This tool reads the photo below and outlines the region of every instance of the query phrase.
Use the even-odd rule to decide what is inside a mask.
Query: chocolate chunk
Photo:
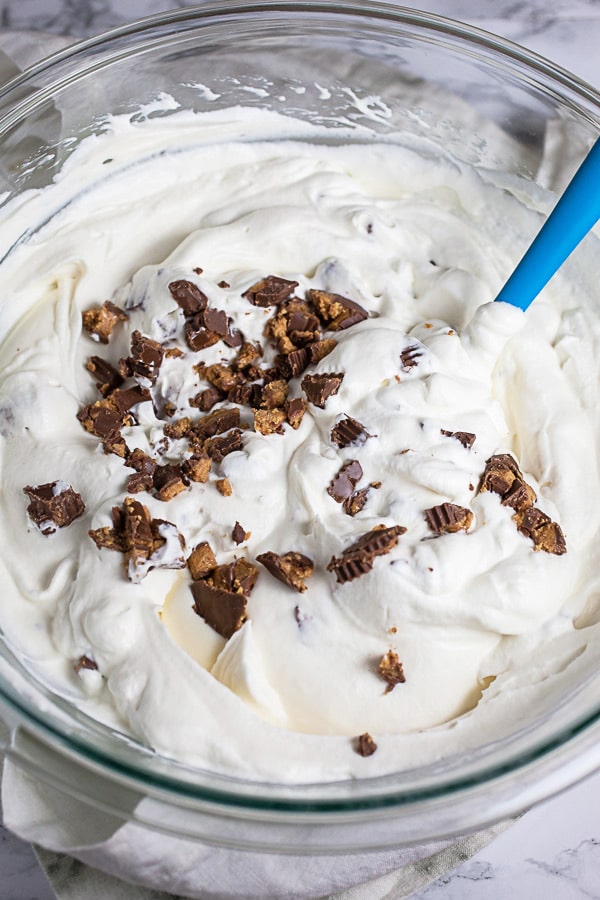
[[[216,481],[216,486],[218,491],[224,496],[232,496],[232,488],[231,484],[227,478],[223,478]]]
[[[400,355],[400,359],[401,367],[406,371],[418,366],[418,361],[424,354],[424,349],[422,345],[415,344],[417,345],[410,345],[403,350]]]
[[[239,329],[231,328],[231,319],[228,319],[228,331],[222,338],[223,342],[230,348],[237,348],[242,346],[244,342],[244,335]]]
[[[188,459],[184,461],[181,465],[183,476],[193,482],[198,483],[205,483],[208,479],[212,463],[212,460],[205,454],[194,454]]]
[[[276,433],[283,434],[283,426],[287,418],[284,409],[260,409],[255,411],[254,418],[254,427],[255,431],[265,435]]]
[[[313,574],[314,566],[312,559],[294,550],[281,555],[268,551],[257,556],[257,560],[262,563],[273,576],[288,586],[299,592],[304,592],[308,588],[304,581]]]
[[[255,306],[266,307],[279,304],[290,297],[298,285],[298,282],[285,279],[278,276],[270,275],[255,284],[241,295]]]
[[[54,533],[57,529],[69,525],[85,511],[85,505],[79,493],[75,492],[70,485],[59,480],[35,486],[24,486],[23,491],[29,498],[30,502],[27,508],[27,513],[32,522],[36,525],[42,534],[47,535]]]
[[[232,530],[232,540],[238,545],[242,543],[248,539],[248,534],[237,520]]]
[[[220,337],[217,333],[210,330],[205,326],[201,315],[189,319],[185,322],[184,331],[186,341],[191,350],[197,352],[207,348],[215,344],[219,341]]]
[[[381,659],[378,666],[378,673],[387,683],[386,693],[391,692],[397,684],[404,683],[406,681],[402,665],[396,652],[390,649]]]
[[[86,655],[81,655],[78,659],[74,664],[73,667],[76,673],[79,674],[83,670],[94,671],[98,671],[98,665],[93,659]]]
[[[329,330],[338,331],[352,326],[368,318],[368,312],[356,302],[338,294],[314,289],[306,292],[307,299],[313,303],[319,316]]]
[[[462,530],[467,531],[471,524],[473,519],[473,513],[469,510],[461,506],[447,502],[443,503],[424,511],[425,518],[431,530],[437,534],[454,533]]]
[[[370,490],[370,487],[367,487],[354,492],[343,501],[342,507],[344,512],[348,515],[353,517],[363,509],[367,501]]]
[[[399,536],[406,532],[406,528],[402,526],[395,526],[387,527],[381,524],[360,537],[342,552],[341,557],[332,557],[326,569],[335,573],[337,582],[342,584],[368,573],[372,569],[375,557],[387,554],[396,546]]]
[[[193,580],[197,580],[205,578],[213,572],[217,567],[217,561],[214,553],[208,542],[205,541],[198,544],[193,550],[187,560],[187,565]]]
[[[361,445],[365,443],[368,438],[373,436],[367,432],[366,427],[352,417],[344,416],[333,428],[331,432],[331,441],[340,448],[343,448],[352,445]]]
[[[356,739],[356,752],[363,757],[370,757],[377,749],[377,745],[369,733],[365,732]]]
[[[87,310],[82,313],[82,321],[84,330],[94,339],[106,345],[114,329],[118,322],[127,320],[128,316],[123,310],[110,301],[105,301],[101,306],[93,307]]]
[[[301,423],[306,410],[305,402],[300,398],[296,398],[287,401],[285,405],[285,410],[288,423],[289,423],[294,430],[298,429]]]
[[[356,485],[363,475],[363,470],[358,460],[350,460],[343,464],[343,465],[328,487],[327,492],[337,503],[341,503],[351,496]]]
[[[219,402],[225,398],[226,394],[214,387],[209,387],[200,392],[188,401],[191,407],[199,408],[201,411],[208,412]]]
[[[560,555],[564,554],[567,550],[565,538],[561,528],[539,509],[532,507],[516,513],[514,517],[519,531],[524,535],[532,540],[536,551],[542,550],[551,554]]]
[[[240,424],[240,410],[236,407],[226,407],[212,412],[195,423],[193,430],[196,435],[202,439],[213,437],[228,431],[233,428],[239,428]]]
[[[110,394],[109,400],[111,404],[122,417],[134,407],[140,403],[151,399],[150,393],[146,388],[136,385],[127,389],[117,388]]]
[[[229,289],[231,285],[226,281],[225,280],[221,280],[218,284],[217,286],[223,289]]]
[[[452,437],[459,441],[465,449],[471,449],[476,438],[476,434],[460,431],[452,431],[441,429],[441,434],[445,436]]]
[[[156,499],[166,502],[171,500],[185,489],[188,483],[187,479],[183,473],[180,465],[174,464],[158,465],[153,473],[153,483]]]
[[[309,401],[319,408],[323,409],[328,398],[338,393],[344,374],[324,373],[326,374],[306,375],[302,381],[301,385]]]
[[[209,307],[203,312],[203,322],[205,327],[209,330],[219,335],[219,337],[227,336],[229,333],[229,324],[227,315],[225,311]]]
[[[168,286],[169,290],[173,298],[183,311],[186,317],[192,317],[205,309],[208,303],[208,298],[194,283],[187,280],[179,280],[171,282]]]
[[[124,380],[117,370],[109,363],[105,360],[97,356],[92,356],[86,364],[87,370],[93,375],[96,380],[96,386],[102,395],[106,397],[116,388],[120,387]]]
[[[191,588],[194,599],[194,611],[206,621],[208,625],[227,640],[240,628],[247,618],[247,597],[241,594],[214,587],[205,580],[198,580],[193,582]]]
[[[129,357],[120,361],[120,372],[124,377],[131,376],[143,383],[147,381],[147,387],[155,383],[163,360],[164,352],[162,345],[156,341],[143,335],[136,329],[131,336],[131,352]]]
[[[210,438],[205,443],[205,451],[211,459],[218,463],[222,461],[226,455],[243,449],[241,430],[235,429],[224,435]]]

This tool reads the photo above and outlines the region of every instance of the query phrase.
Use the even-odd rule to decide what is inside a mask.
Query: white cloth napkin
[[[334,897],[338,900],[398,900],[409,896],[477,852],[512,823],[506,822],[456,841],[444,841],[412,848],[366,854],[306,857],[230,850],[151,831],[134,820],[126,823],[44,783],[21,770],[11,759],[5,761],[2,779],[2,803],[5,826],[24,839],[38,845],[38,856],[60,900],[158,900],[176,895],[203,900],[272,900]],[[40,34],[11,32],[0,35],[0,83],[34,60],[66,45],[69,40]],[[541,182],[548,186],[562,187],[582,149],[571,129],[568,142],[559,122],[552,130],[540,167]],[[22,734],[16,739],[26,742],[29,756],[38,754],[41,770],[63,780],[75,792],[95,775]],[[132,813],[141,819],[153,800],[133,794],[128,798]]]

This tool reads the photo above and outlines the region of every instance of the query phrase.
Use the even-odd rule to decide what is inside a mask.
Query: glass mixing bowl
[[[399,132],[440,143],[450,155],[497,174],[509,188],[548,177],[545,153],[549,136],[568,133],[572,171],[599,132],[600,94],[559,67],[493,35],[443,18],[376,2],[223,2],[156,16],[78,44],[35,65],[0,90],[0,215],[29,189],[42,187],[56,176],[81,140],[100,129],[106,113],[138,115],[141,105],[167,117],[176,108],[198,111],[235,106],[266,108],[325,126],[331,141],[344,140],[368,141]],[[591,772],[600,762],[600,674],[591,667],[588,677],[524,721],[516,721],[506,737],[461,755],[385,777],[358,779],[341,783],[296,786],[250,782],[193,768],[156,754],[131,738],[94,721],[39,682],[6,640],[0,648],[0,696],[6,728],[1,733],[4,753],[26,772],[90,806],[90,816],[103,813],[159,831],[224,846],[283,853],[328,854],[397,847],[463,833],[514,814]],[[164,106],[157,112],[156,98],[168,93],[176,102]],[[30,233],[41,223],[29,222]]]

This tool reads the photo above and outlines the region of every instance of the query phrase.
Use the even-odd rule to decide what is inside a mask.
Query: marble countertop
[[[598,900],[600,894],[600,772],[525,814],[516,824],[463,865],[413,896],[414,900],[505,900],[510,896],[512,900]],[[432,0],[412,6],[461,19],[502,35],[548,57],[593,84],[600,85],[600,0],[471,0]],[[29,29],[76,37],[89,36],[146,15],[194,4],[165,0],[79,0],[0,0],[0,29]],[[54,900],[54,896],[30,847],[0,828],[0,897],[4,900]]]

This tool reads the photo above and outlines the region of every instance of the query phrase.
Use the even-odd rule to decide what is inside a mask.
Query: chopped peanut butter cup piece
[[[378,666],[378,673],[382,679],[387,682],[386,694],[391,692],[397,684],[404,683],[406,681],[402,665],[396,652],[390,649],[381,659]]]
[[[283,426],[287,419],[286,412],[282,409],[260,409],[255,411],[254,418],[254,430],[266,436],[274,433],[283,434]]]
[[[101,394],[106,397],[113,391],[122,385],[124,380],[120,374],[110,363],[98,356],[92,356],[86,364],[87,370],[93,375],[96,380],[96,386]]]
[[[518,512],[526,510],[533,506],[537,499],[535,492],[532,487],[519,477],[516,477],[509,489],[502,495],[501,501],[502,505],[511,507]]]
[[[276,554],[270,550],[257,556],[257,560],[262,563],[273,576],[288,586],[301,593],[307,590],[305,580],[313,574],[314,564],[310,558],[296,551],[290,551],[282,555]]]
[[[187,565],[193,580],[197,580],[208,577],[217,567],[217,561],[214,553],[208,542],[205,541],[198,544],[193,550],[187,560]]]
[[[298,282],[282,278],[278,276],[270,275],[256,283],[241,295],[254,305],[260,307],[266,307],[279,304],[291,297],[295,289],[298,285]]]
[[[191,407],[198,408],[202,411],[207,412],[211,410],[215,405],[226,397],[226,394],[220,390],[214,387],[210,387],[201,391],[193,397],[189,399],[188,403]]]
[[[536,551],[542,550],[555,555],[563,555],[567,550],[565,538],[561,528],[539,509],[533,507],[517,513],[514,517],[519,531],[524,535],[532,540]]]
[[[454,438],[466,449],[471,449],[477,436],[473,433],[458,431],[452,431],[441,429],[441,434],[445,436]]]
[[[339,584],[343,584],[367,573],[372,569],[375,558],[388,553],[395,547],[398,541],[398,537],[406,532],[406,528],[402,526],[388,526],[380,525],[360,537],[356,541],[343,551],[341,557],[332,557],[326,569],[334,573]]]
[[[337,503],[341,503],[351,496],[357,483],[363,477],[363,470],[358,460],[350,460],[343,464],[343,465],[328,487],[327,492]]]
[[[356,752],[363,757],[370,757],[377,749],[377,745],[371,735],[367,732],[365,732],[356,739]]]
[[[208,298],[195,283],[183,279],[172,282],[167,286],[173,298],[181,309],[186,317],[192,317],[205,309],[208,304]]]
[[[147,507],[134,498],[126,496],[122,508],[114,507],[112,511],[113,526],[88,531],[89,535],[100,549],[105,548],[125,553],[125,566],[129,579],[135,583],[139,583],[151,569],[160,567],[165,568],[183,568],[186,563],[183,554],[183,539],[174,524],[161,519],[153,519]]]
[[[153,475],[153,484],[156,499],[166,502],[171,500],[185,489],[189,483],[179,464],[167,464],[165,465],[158,465],[155,469]]]
[[[288,393],[288,386],[285,380],[277,379],[266,384],[262,390],[261,405],[265,408],[270,410],[281,407],[285,404]]]
[[[258,576],[258,569],[246,559],[238,559],[232,563],[216,567],[206,577],[194,581],[191,588],[194,599],[194,611],[199,615],[216,631],[228,640],[247,619],[246,609],[248,596],[251,592]]]
[[[105,301],[101,306],[93,307],[83,312],[82,317],[83,328],[93,339],[102,343],[107,344],[114,328],[119,322],[127,320],[128,316],[124,311],[110,301]]]
[[[319,362],[333,351],[337,345],[337,341],[331,337],[313,342],[307,345],[306,350],[309,352],[310,362],[315,364]]]
[[[247,618],[247,597],[243,594],[218,588],[203,580],[193,581],[191,588],[194,599],[194,611],[205,620],[207,624],[223,637],[228,640],[243,624]]]
[[[208,479],[212,463],[212,461],[207,454],[199,453],[192,456],[181,464],[182,473],[189,480],[196,483],[205,483]]]
[[[364,507],[367,501],[371,486],[361,489],[352,493],[352,495],[344,500],[342,506],[343,509],[346,514],[353,517],[359,513]]]
[[[243,449],[240,429],[235,429],[224,435],[210,438],[205,442],[204,448],[209,457],[213,460],[218,463],[224,459],[226,455]]]
[[[332,396],[338,393],[339,389],[344,377],[343,373],[335,374],[327,374],[306,375],[302,381],[301,385],[309,401],[314,405],[322,409],[325,408],[326,401]]]
[[[329,330],[338,331],[352,326],[368,318],[368,313],[364,308],[354,301],[341,295],[325,291],[312,289],[306,292],[307,299],[313,303],[319,316]]]
[[[199,438],[206,439],[226,432],[234,428],[239,428],[240,424],[240,410],[236,407],[227,407],[216,410],[205,416],[193,425],[193,431]]]
[[[297,399],[288,400],[285,405],[285,409],[287,420],[291,427],[295,430],[299,428],[306,410],[305,402],[300,398],[295,398]]]
[[[490,491],[500,495],[502,505],[507,506],[515,510],[513,517],[519,531],[525,536],[531,539],[534,545],[534,550],[540,550],[557,555],[563,555],[567,549],[563,532],[559,525],[534,505],[537,499],[534,489],[525,481],[518,465],[510,454],[497,454],[487,459],[479,490],[481,492]]]
[[[120,361],[119,370],[124,377],[131,376],[147,387],[155,383],[163,360],[164,352],[162,345],[158,342],[145,336],[140,331],[136,330],[131,334],[131,347],[130,356]]]
[[[49,535],[61,528],[69,525],[85,511],[85,505],[80,495],[68,484],[59,480],[53,482],[34,486],[24,486],[23,491],[29,498],[30,502],[27,508],[27,514],[42,534]]]
[[[446,502],[428,509],[424,511],[425,518],[431,530],[438,534],[454,533],[462,530],[467,531],[471,524],[473,519],[473,513],[469,510],[456,504]]]
[[[345,416],[332,428],[331,435],[331,441],[340,448],[343,448],[352,445],[361,445],[365,443],[367,439],[373,436],[367,432],[366,427],[352,417]]]
[[[507,493],[516,479],[523,481],[523,477],[520,469],[515,459],[509,454],[496,454],[489,458],[486,463],[479,490],[481,492],[489,491],[498,494],[502,497]]]
[[[227,497],[232,495],[232,487],[230,482],[228,478],[223,478],[216,481],[216,487],[220,494]]]

